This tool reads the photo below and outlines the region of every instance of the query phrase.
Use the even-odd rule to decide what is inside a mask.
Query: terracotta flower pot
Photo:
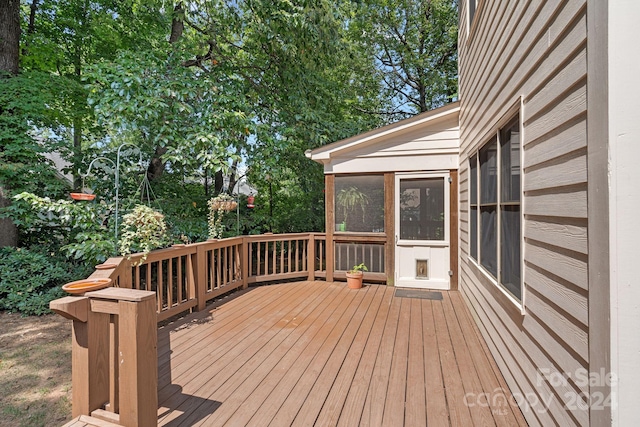
[[[363,278],[363,272],[359,271],[354,273],[347,272],[346,274],[347,280],[347,284],[350,289],[358,289],[362,288]]]

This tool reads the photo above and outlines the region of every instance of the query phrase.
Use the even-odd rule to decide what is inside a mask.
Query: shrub
[[[0,309],[15,312],[20,312],[26,315],[40,315],[49,313],[49,301],[65,295],[60,286],[66,283],[86,276],[91,272],[84,269],[78,271],[75,266],[67,263],[64,258],[56,257],[28,249],[0,248]]]

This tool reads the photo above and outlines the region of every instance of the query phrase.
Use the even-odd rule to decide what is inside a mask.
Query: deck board
[[[369,285],[360,290],[349,290],[344,283],[324,282],[297,282],[257,287],[159,329],[159,426],[283,425],[362,426],[391,425],[526,425],[517,407],[465,405],[465,393],[476,395],[508,389],[457,291],[443,292],[443,301],[394,297],[393,287]]]

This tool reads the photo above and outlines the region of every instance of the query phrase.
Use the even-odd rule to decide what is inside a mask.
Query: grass
[[[0,336],[0,427],[18,426],[23,427],[39,427],[60,426],[71,419],[71,353],[70,322],[57,315],[34,317],[25,317],[15,314],[0,312],[0,322],[3,326]]]

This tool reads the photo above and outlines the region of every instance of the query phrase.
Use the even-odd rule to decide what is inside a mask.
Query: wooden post
[[[334,239],[335,215],[334,204],[335,182],[335,175],[325,175],[325,196],[326,218],[326,223],[325,227],[326,231],[325,252],[326,266],[326,281],[331,283],[334,279]]]
[[[50,302],[51,310],[73,321],[72,330],[72,416],[90,415],[93,410],[101,408],[109,399],[109,314],[91,312],[89,308],[89,301],[87,297],[66,297]]]
[[[388,285],[394,285],[395,279],[395,194],[395,177],[394,173],[384,173],[384,225],[386,237],[385,248],[385,272]]]
[[[120,380],[120,425],[136,427],[156,426],[158,405],[157,394],[157,325],[155,305],[155,293],[150,295],[138,301],[120,301],[118,305],[120,313],[119,328],[120,341],[119,352]]]
[[[458,262],[459,252],[458,233],[459,225],[458,188],[459,179],[457,170],[451,170],[450,173],[451,180],[450,189],[450,267],[453,274],[450,278],[450,290],[458,290]]]
[[[87,322],[73,321],[72,334],[72,417],[83,415],[90,415],[93,410],[101,408],[109,399],[109,355],[108,351],[109,345],[109,315],[89,311]]]
[[[118,390],[112,394],[120,399],[110,404],[107,409],[119,408],[119,415],[111,415],[100,410],[93,412],[94,416],[129,427],[157,426],[157,329],[156,296],[155,292],[114,288],[107,288],[102,290],[87,293],[91,304],[90,314],[113,315],[118,318],[117,327],[117,335],[119,339],[116,363],[119,371]],[[103,336],[109,337],[108,327]],[[108,352],[103,348],[103,352],[108,359]],[[105,388],[109,394],[109,385]],[[76,393],[74,388],[74,399]]]
[[[308,280],[311,281],[315,280],[315,237],[314,233],[309,233],[309,236],[307,244],[308,248],[307,249],[307,260]]]
[[[190,293],[196,297],[197,301],[197,310],[200,311],[206,307],[206,301],[205,297],[206,289],[206,253],[207,255],[206,246],[198,245],[196,249],[196,253],[191,255],[188,261],[190,261],[187,266],[188,270]]]

